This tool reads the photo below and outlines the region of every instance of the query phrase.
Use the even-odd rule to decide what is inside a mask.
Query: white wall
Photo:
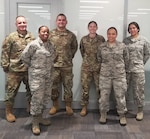
[[[137,22],[139,24],[140,28],[140,34],[146,37],[149,42],[150,42],[150,25],[149,27],[150,23],[150,1],[148,0],[128,0],[128,14],[127,23],[129,23],[133,21]],[[145,66],[145,75],[146,79],[145,90],[145,101],[148,102],[150,101],[150,84],[149,86],[150,82],[150,59],[149,59]],[[129,35],[128,32],[127,35]]]
[[[84,0],[50,0],[52,1],[52,5],[50,5],[50,10],[52,15],[50,21],[50,26],[51,30],[54,26],[55,28],[55,23],[56,15],[62,12],[67,15],[68,23],[67,28],[74,32],[77,36],[78,42],[79,43],[82,36],[86,35],[88,32],[87,28],[87,24],[92,20],[96,21],[98,24],[98,29],[97,33],[103,35],[106,39],[106,32],[109,27],[112,26],[116,27],[118,30],[118,40],[121,42],[125,34],[130,35],[126,32],[127,30],[127,24],[132,21],[135,21],[139,23],[141,29],[140,33],[145,36],[149,41],[150,39],[150,33],[149,29],[150,19],[150,1],[148,0],[94,0],[96,1],[90,0],[86,0],[87,2],[83,2]],[[80,69],[82,61],[81,55],[79,51],[79,49],[76,54],[73,63],[74,61],[74,84],[73,89],[74,97],[74,101],[80,101],[81,92],[80,77]],[[7,1],[13,1],[11,0],[1,0],[0,9],[0,27],[1,25],[0,41],[1,45],[6,34],[4,29],[6,29],[10,27],[5,27],[5,25],[10,25],[6,22],[5,24],[5,18],[9,17],[4,13],[5,9],[4,2]],[[150,81],[150,73],[149,75],[150,67],[150,62],[149,60],[145,67],[146,71],[146,87],[145,85],[146,99],[148,101],[150,101],[150,95],[149,91],[150,89],[149,85]],[[4,90],[5,86],[5,78],[4,71],[3,73],[1,66],[0,69],[0,100],[4,100],[4,96],[5,92]],[[92,87],[90,91],[90,101],[91,103],[95,103],[96,97],[94,86],[92,83]],[[126,15],[131,12],[142,12],[147,14],[143,14],[133,15],[128,16]],[[97,6],[94,8],[90,7],[86,8],[83,8],[83,6]],[[28,0],[20,0],[21,2],[20,3],[24,1],[24,3],[29,3]],[[36,1],[39,2],[40,0],[34,0],[31,2],[36,4]],[[148,10],[140,11],[137,9],[143,9],[145,8]],[[37,30],[35,28],[34,30],[34,34],[36,34]],[[23,12],[21,11],[25,9],[19,9],[19,12]],[[29,23],[29,28],[31,31],[31,27]],[[49,0],[44,0],[43,3],[44,5],[44,2]],[[100,3],[101,1],[106,3]],[[93,2],[91,4],[90,1],[91,1]],[[24,85],[23,87],[20,88],[24,88]],[[11,23],[14,24],[14,22]],[[13,0],[16,1],[18,0]],[[56,6],[58,7],[53,7]],[[15,9],[14,12],[16,11]]]
[[[5,36],[5,14],[4,9],[5,11],[4,5],[4,1],[6,0],[1,0],[0,9],[0,28],[1,26],[0,33],[1,31],[0,36],[0,44],[2,44],[2,42]],[[5,87],[5,76],[3,71],[1,67],[0,68],[0,100],[3,100],[4,99]],[[1,47],[0,46],[0,51],[1,52]],[[1,54],[2,53],[0,53],[0,56],[1,58]]]
[[[88,1],[90,2],[83,2],[86,0],[63,0],[63,8],[64,12],[66,15],[68,20],[68,24],[67,27],[77,35],[78,41],[79,43],[81,38],[82,37],[88,33],[87,27],[88,23],[92,20],[96,21],[98,25],[98,29],[97,33],[103,35],[106,39],[106,32],[109,27],[112,26],[116,27],[118,31],[118,40],[122,42],[123,36],[123,31],[124,19],[123,21],[124,13],[124,1],[122,0],[108,0],[102,1],[98,0],[95,3],[91,0]],[[73,89],[74,97],[74,101],[80,101],[81,92],[80,77],[80,73],[82,60],[81,55],[78,48],[78,50],[74,59],[74,84]],[[90,101],[95,103],[96,101],[96,94],[95,89],[93,83],[90,92]],[[89,6],[88,8],[84,8],[84,6]],[[107,2],[105,3],[99,3],[101,2]],[[116,7],[117,4],[117,9]]]

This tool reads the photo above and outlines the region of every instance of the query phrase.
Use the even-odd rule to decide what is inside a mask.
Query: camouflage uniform
[[[72,100],[73,94],[72,92],[73,80],[72,65],[73,67],[72,59],[74,58],[75,52],[76,54],[78,44],[77,43],[76,36],[70,31],[66,29],[66,30],[62,32],[63,31],[57,31],[59,30],[55,29],[51,31],[50,32],[50,40],[54,46],[55,48],[56,54],[56,58],[54,64],[54,70],[53,75],[54,80],[52,90],[52,94],[51,99],[54,100],[58,99],[59,95],[60,82],[62,81],[64,88],[64,100],[67,102],[71,102]]]
[[[24,50],[22,54],[22,59],[25,64],[29,69],[29,83],[31,91],[32,96],[30,113],[33,115],[37,115],[42,113],[44,108],[49,101],[50,99],[52,83],[52,73],[54,57],[55,57],[54,48],[48,40],[46,43],[43,43],[39,37],[38,38],[30,43]]]
[[[98,59],[101,65],[100,74],[99,86],[101,91],[101,96],[99,100],[99,107],[101,112],[105,113],[109,111],[109,99],[112,88],[114,89],[114,93],[117,104],[117,111],[119,115],[124,114],[126,109],[126,107],[125,94],[127,90],[126,76],[126,72],[125,70],[128,64],[129,57],[128,54],[127,50],[124,44],[117,41],[116,41],[115,45],[112,47],[108,45],[108,42],[106,42],[99,47],[98,52]]]
[[[127,46],[129,53],[130,60],[129,65],[129,67],[127,73],[127,79],[128,89],[129,87],[129,81],[132,81],[133,90],[135,103],[136,103],[139,108],[144,106],[144,97],[145,99],[144,90],[145,79],[144,68],[144,64],[146,63],[150,56],[150,52],[149,50],[150,44],[146,41],[144,37],[140,36],[138,38],[134,39],[133,39],[130,37],[125,38],[123,41]]]
[[[5,102],[9,103],[12,105],[14,104],[14,100],[22,80],[24,84],[25,84],[27,92],[26,93],[27,100],[30,101],[31,97],[31,95],[28,82],[28,78],[27,69],[23,63],[22,62],[20,58],[22,52],[28,43],[34,39],[33,35],[29,32],[28,31],[26,35],[19,34],[16,30],[16,32],[10,33],[11,34],[7,36],[3,43],[2,49],[1,62],[3,69],[6,73],[7,77],[6,82],[6,89]]]
[[[80,50],[83,60],[81,70],[81,78],[82,90],[82,94],[81,105],[86,105],[88,104],[89,96],[89,90],[90,84],[93,78],[95,83],[97,95],[100,95],[99,86],[99,77],[100,65],[97,59],[97,54],[98,46],[104,42],[105,40],[103,36],[96,34],[96,37],[94,38],[90,38],[89,35],[83,37],[80,42]]]

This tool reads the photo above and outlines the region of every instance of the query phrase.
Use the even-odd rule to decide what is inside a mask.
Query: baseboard
[[[99,109],[98,107],[98,103],[94,102],[90,102],[88,106],[89,111],[90,110]],[[73,102],[72,103],[72,108],[75,109],[81,109],[81,106],[79,101],[75,101]],[[21,103],[17,102],[16,104],[15,102],[14,108],[26,108],[26,102]],[[127,103],[127,107],[130,111],[131,108],[131,110],[136,108],[134,103],[132,102],[134,101],[128,101]],[[150,102],[148,101],[146,101],[145,104],[144,109],[146,110],[150,110]],[[59,104],[60,108],[64,109],[65,107],[65,102],[63,101],[62,100]],[[0,109],[4,109],[5,108],[4,101],[0,101]],[[115,109],[115,104],[112,102],[110,102],[110,109]],[[51,101],[47,106],[47,108],[50,108],[52,105]]]

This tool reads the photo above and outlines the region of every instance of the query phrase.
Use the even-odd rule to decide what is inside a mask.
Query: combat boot
[[[143,120],[143,114],[144,116],[143,112],[143,108],[141,107],[139,107],[138,110],[136,117],[136,120],[140,121]]]
[[[67,115],[71,116],[72,114],[73,116],[73,111],[71,107],[71,102],[66,102],[66,109]]]
[[[87,106],[83,106],[81,112],[80,111],[80,116],[86,116],[87,112]]]
[[[40,114],[38,118],[39,118],[38,121],[39,119],[39,124],[44,125],[46,126],[51,125],[51,121],[48,119],[42,117],[42,114]]]
[[[121,115],[120,116],[120,121],[119,121],[121,126],[125,126],[127,123],[126,118],[124,114],[123,114]]]
[[[40,135],[40,131],[39,122],[39,117],[37,116],[33,116],[32,119],[32,131],[34,135]]]
[[[106,116],[107,118],[107,113],[105,112],[101,112],[101,115],[99,121],[101,124],[106,124],[107,121]]]
[[[15,122],[16,120],[16,118],[14,114],[13,113],[13,105],[6,102],[5,105],[5,110],[6,118],[8,122]]]
[[[54,100],[53,101],[53,105],[49,112],[50,115],[52,115],[56,114],[59,108],[58,103],[58,99]]]

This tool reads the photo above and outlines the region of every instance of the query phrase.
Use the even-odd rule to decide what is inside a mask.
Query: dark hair
[[[114,27],[109,27],[107,30],[107,34],[110,29],[114,29],[116,32],[117,35],[118,33],[118,32],[116,28]]]
[[[97,21],[90,21],[88,24],[88,28],[92,22],[93,23],[97,26],[98,26],[96,22]]]
[[[41,28],[46,27],[49,31],[49,28],[47,26],[43,25],[39,27],[38,32],[39,33],[41,29]]]
[[[137,22],[132,22],[130,24],[129,22],[128,28],[128,32],[130,33],[129,31],[130,25],[133,25],[131,24],[135,25],[138,30],[139,33],[140,29],[140,28]]]
[[[60,16],[64,16],[67,21],[67,18],[65,14],[61,13],[57,15],[56,19]]]

